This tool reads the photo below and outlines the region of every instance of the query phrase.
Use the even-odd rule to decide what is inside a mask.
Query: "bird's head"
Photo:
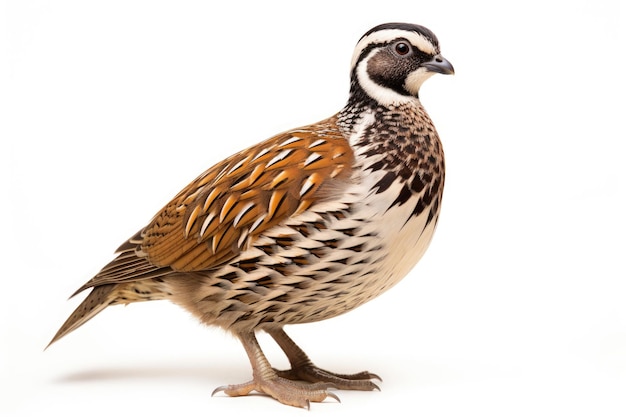
[[[356,95],[364,93],[379,104],[384,106],[397,105],[404,103],[418,97],[419,90],[424,81],[435,73],[448,74],[454,74],[453,65],[441,55],[437,38],[430,30],[422,26],[404,23],[387,23],[375,27],[364,34],[357,44],[353,56],[351,66],[351,94]]]

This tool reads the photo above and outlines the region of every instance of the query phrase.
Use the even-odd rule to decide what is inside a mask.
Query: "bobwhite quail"
[[[376,375],[365,371],[347,376],[319,369],[282,329],[284,325],[320,321],[350,311],[392,287],[409,272],[425,252],[437,224],[444,183],[444,156],[437,132],[417,96],[422,83],[434,73],[454,74],[453,66],[441,55],[437,37],[424,26],[402,23],[388,23],[370,29],[357,43],[351,62],[351,82],[348,103],[340,112],[323,121],[282,133],[240,152],[211,167],[180,192],[144,228],[117,249],[118,256],[74,294],[91,288],[91,292],[66,321],[50,343],[73,331],[110,305],[150,300],[167,299],[186,308],[206,324],[219,326],[239,337],[252,365],[253,379],[247,383],[216,388],[233,397],[256,391],[270,396],[285,404],[302,407],[329,397],[338,398],[327,388],[373,390]],[[291,363],[291,370],[278,371],[271,367],[254,336],[257,330],[267,331],[283,350]]]

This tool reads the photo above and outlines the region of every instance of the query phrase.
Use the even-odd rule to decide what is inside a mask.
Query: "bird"
[[[347,104],[330,118],[283,132],[237,153],[210,167],[183,189],[153,217],[149,223],[117,249],[116,257],[71,296],[90,289],[90,293],[59,329],[48,346],[84,324],[108,306],[153,300],[168,300],[186,309],[204,324],[225,329],[241,342],[252,366],[252,380],[218,387],[213,393],[240,397],[255,392],[269,396],[284,404],[304,408],[328,398],[339,399],[333,390],[378,390],[377,375],[367,371],[351,374],[336,373],[319,368],[287,334],[283,326],[324,320],[348,312],[383,293],[404,278],[426,252],[438,222],[445,177],[444,153],[439,136],[419,97],[420,86],[433,74],[455,74],[452,64],[442,56],[437,36],[424,26],[409,23],[384,23],[370,29],[357,42],[350,64],[350,84]],[[283,349],[291,367],[288,371],[272,368],[255,335],[263,330]]]

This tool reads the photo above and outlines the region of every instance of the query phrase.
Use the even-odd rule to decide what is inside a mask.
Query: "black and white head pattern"
[[[422,26],[404,23],[387,23],[373,28],[363,35],[356,46],[351,65],[351,73],[353,89],[359,87],[370,97],[383,106],[400,105],[416,98],[422,83],[436,72],[443,72],[429,67],[428,63],[446,61],[441,58],[438,41],[435,35],[428,29]]]

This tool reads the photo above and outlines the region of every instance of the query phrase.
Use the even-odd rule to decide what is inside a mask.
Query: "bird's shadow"
[[[183,365],[173,363],[171,364],[162,364],[135,366],[137,365],[92,368],[64,374],[57,377],[55,381],[59,383],[80,383],[106,381],[119,381],[155,379],[166,380],[197,380],[210,383],[222,384],[228,381],[237,381],[241,379],[250,378],[250,375],[246,376],[246,370],[242,366],[224,364],[204,365],[192,366],[187,363]]]

